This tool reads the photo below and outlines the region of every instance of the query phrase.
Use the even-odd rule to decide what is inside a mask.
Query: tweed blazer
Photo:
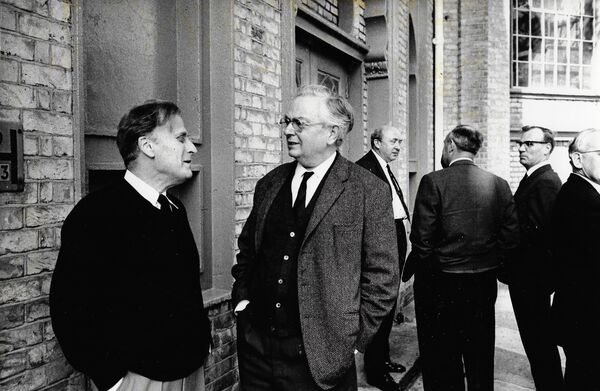
[[[591,184],[577,174],[571,174],[557,196],[552,222],[554,262],[559,280],[555,292],[552,308],[554,322],[561,345],[567,346],[572,342],[588,344],[600,349],[600,338],[598,334],[600,323],[597,311],[600,306],[600,289],[598,285],[600,278],[600,254],[598,242],[600,235],[600,195]]]
[[[508,184],[505,180],[478,167],[470,160],[458,160],[449,167],[426,175],[422,178],[416,197],[413,219],[412,230],[410,237],[413,247],[407,261],[403,279],[411,278],[407,270],[414,270],[420,264],[426,264],[444,272],[457,273],[476,273],[498,268],[506,254],[519,244],[519,226],[513,198]]]
[[[549,164],[536,169],[532,175],[522,180],[514,196],[520,229],[520,244],[513,256],[507,260],[507,283],[531,286],[532,284],[549,291],[553,290],[550,245],[551,241],[549,227],[554,203],[562,185],[559,177]]]
[[[397,246],[391,244],[397,241],[390,199],[384,183],[360,167],[338,155],[326,179],[311,215],[299,253],[297,270],[299,310],[303,342],[310,370],[317,384],[325,390],[334,387],[354,363],[354,348],[363,351],[374,335],[383,319],[393,307],[398,294],[399,272]],[[232,294],[235,303],[249,298],[255,265],[262,260],[256,258],[262,242],[266,216],[273,201],[287,178],[296,167],[296,161],[277,167],[257,183],[253,208],[239,238],[239,251],[236,264],[232,270],[235,281]]]

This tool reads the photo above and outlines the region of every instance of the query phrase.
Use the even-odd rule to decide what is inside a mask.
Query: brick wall
[[[71,4],[67,1],[0,0],[0,119],[22,122],[24,130],[25,191],[20,193],[0,193],[0,342],[0,388],[19,390],[48,389],[84,389],[86,380],[67,364],[54,337],[49,317],[48,295],[51,276],[60,244],[60,225],[74,204],[74,151],[73,144],[71,36]]]
[[[338,0],[297,0],[309,8],[314,11],[324,19],[338,26],[339,9],[338,8]]]

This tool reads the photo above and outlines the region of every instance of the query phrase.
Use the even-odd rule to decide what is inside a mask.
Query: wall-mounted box
[[[14,122],[0,121],[0,192],[18,192],[24,190],[24,167],[23,144],[23,132],[21,123]]]

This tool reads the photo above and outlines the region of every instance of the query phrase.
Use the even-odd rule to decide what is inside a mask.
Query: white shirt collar
[[[529,177],[537,170],[542,167],[546,165],[549,165],[550,163],[550,162],[546,160],[544,161],[539,163],[533,166],[527,170],[527,176]]]
[[[158,202],[158,198],[160,194],[157,190],[152,187],[145,182],[130,171],[126,170],[124,178],[140,195],[148,201],[154,206],[158,209],[160,209],[160,205]],[[172,206],[177,207],[168,197],[164,191],[163,195],[168,199]]]
[[[458,158],[451,161],[449,165],[450,166],[456,162],[459,161],[463,160],[467,160],[473,162],[473,159],[468,157],[460,157],[462,158]]]
[[[373,153],[377,159],[377,160],[381,166],[384,170],[384,172],[387,172],[387,167],[388,163],[374,150],[373,149]]]
[[[584,179],[593,186],[596,191],[600,194],[600,184],[598,184],[592,181],[588,178],[578,173],[574,173],[574,174],[579,176]]]
[[[320,164],[317,166],[309,170],[305,168],[299,163],[296,166],[296,170],[294,175],[295,177],[299,176],[301,177],[305,172],[310,171],[314,173],[313,177],[319,178],[319,182],[325,175],[333,163],[337,154],[335,152]]]

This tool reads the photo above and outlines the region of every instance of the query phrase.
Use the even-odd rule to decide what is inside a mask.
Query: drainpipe
[[[443,99],[444,91],[444,77],[443,72],[444,66],[443,47],[444,49],[443,27],[443,0],[435,0],[434,9],[434,36],[433,40],[434,48],[434,141],[434,170],[442,169],[440,161],[442,154],[444,131],[443,111],[444,105]]]

